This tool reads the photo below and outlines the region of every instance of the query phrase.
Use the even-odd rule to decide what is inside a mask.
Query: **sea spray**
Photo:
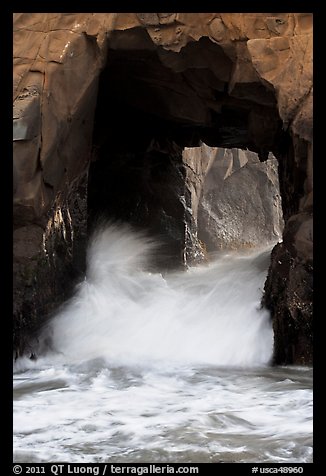
[[[219,253],[210,264],[165,275],[148,271],[151,256],[157,249],[152,241],[142,234],[124,226],[111,225],[99,229],[93,236],[88,249],[86,278],[79,286],[74,296],[51,322],[47,330],[52,335],[52,347],[70,362],[101,358],[120,363],[190,362],[219,365],[246,366],[267,364],[271,358],[273,342],[271,323],[268,312],[259,308],[270,250],[265,250],[233,255]]]
[[[267,365],[271,357],[273,340],[270,315],[259,307],[271,250],[250,250],[246,253],[217,253],[210,263],[182,272],[163,274],[152,271],[151,258],[159,249],[145,236],[128,228],[113,225],[101,229],[93,235],[88,251],[88,267],[85,279],[79,284],[75,294],[49,323],[39,341],[52,339],[51,351],[39,352],[36,361],[25,358],[16,359],[14,370],[14,402],[13,435],[14,461],[28,463],[52,462],[89,463],[197,463],[201,462],[290,463],[312,462],[312,369],[304,367],[272,367]]]

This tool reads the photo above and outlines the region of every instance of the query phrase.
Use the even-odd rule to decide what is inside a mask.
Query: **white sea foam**
[[[14,386],[14,458],[15,462],[213,462],[312,462],[312,369],[296,367],[269,367],[273,343],[269,313],[259,308],[271,250],[218,254],[211,263],[187,271],[162,275],[148,272],[148,256],[159,251],[149,239],[126,228],[113,225],[98,232],[89,246],[87,275],[72,298],[44,330],[44,339],[51,335],[52,349],[34,361],[24,358],[15,363]]]
[[[54,349],[65,356],[66,361],[75,362],[100,357],[120,363],[155,362],[191,362],[221,365],[246,366],[266,364],[271,358],[273,342],[271,323],[268,312],[259,308],[270,250],[236,255],[222,254],[209,265],[164,276],[145,271],[148,253],[153,253],[153,244],[143,236],[114,226],[98,231],[89,246],[87,276],[75,295],[50,325]]]

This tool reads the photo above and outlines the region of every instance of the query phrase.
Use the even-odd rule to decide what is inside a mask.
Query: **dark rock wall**
[[[35,225],[28,225],[16,228],[14,232],[14,242],[13,253],[14,257],[13,270],[13,345],[16,356],[26,353],[32,354],[39,329],[49,317],[71,294],[76,283],[85,271],[85,252],[87,240],[87,174],[83,175],[79,183],[75,183],[70,194],[66,197],[58,196],[53,207],[48,213],[48,219],[45,226]]]
[[[274,362],[278,364],[286,363],[313,364],[313,249],[312,164],[312,148],[309,142],[299,139],[296,135],[289,147],[279,153],[280,185],[282,196],[283,209],[286,220],[283,235],[283,242],[277,245],[273,251],[268,277],[266,282],[263,303],[272,313],[275,339]]]
[[[184,195],[185,185],[185,173],[182,161],[182,149],[174,144],[168,143],[160,145],[153,143],[146,152],[137,153],[130,151],[111,151],[104,146],[99,153],[99,158],[91,164],[89,172],[88,191],[88,224],[91,229],[102,221],[116,221],[130,224],[137,228],[144,230],[160,244],[153,265],[158,266],[163,270],[178,267],[183,263],[182,252],[184,247],[186,220],[184,207],[179,198]]]
[[[313,325],[312,321],[313,311],[313,269],[311,260],[304,260],[291,254],[285,243],[278,243],[273,251],[271,258],[271,264],[267,280],[265,284],[265,291],[263,303],[271,312],[273,317],[274,341],[274,364],[280,364],[286,363],[313,364]]]

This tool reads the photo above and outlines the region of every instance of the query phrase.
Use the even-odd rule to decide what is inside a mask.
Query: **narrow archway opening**
[[[252,246],[264,237],[277,240],[281,233],[282,217],[275,159],[272,166],[269,157],[281,153],[287,143],[287,133],[282,130],[282,124],[277,112],[274,92],[257,80],[230,85],[230,80],[233,64],[220,47],[206,38],[189,44],[178,53],[153,48],[142,28],[125,34],[121,32],[111,38],[107,64],[100,77],[94,126],[92,159],[88,179],[88,227],[91,231],[99,219],[119,220],[148,231],[165,243],[164,266],[171,267],[200,259],[202,244],[210,250],[227,246]],[[219,213],[224,214],[220,221],[216,220],[209,232],[203,207],[207,206],[207,200],[204,196],[205,180],[211,181],[214,174],[212,166],[215,160],[215,182],[214,200],[220,203]],[[257,229],[251,233],[234,224],[236,220],[248,221],[249,208],[253,219],[252,227]],[[225,204],[226,199],[237,208],[242,203],[240,214],[233,213]],[[248,189],[266,188],[266,198],[261,197],[262,189],[255,197]],[[194,160],[186,158],[185,150],[193,149]],[[129,35],[133,35],[133,49],[130,49]],[[272,223],[277,209],[278,223]],[[245,180],[251,183],[246,190]],[[254,217],[256,212],[265,218]],[[221,176],[218,185],[217,170]],[[235,184],[242,183],[242,190]],[[205,178],[210,168],[210,175]]]

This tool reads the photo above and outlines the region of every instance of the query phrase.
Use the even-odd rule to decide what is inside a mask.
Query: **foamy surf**
[[[158,250],[150,239],[126,227],[110,226],[95,233],[88,250],[88,269],[75,294],[45,328],[40,339],[40,349],[45,348],[41,341],[51,339],[51,349],[39,354],[37,360],[22,358],[14,364],[14,462],[140,462],[154,463],[245,462],[300,463],[312,461],[312,368],[268,367],[272,353],[273,337],[269,313],[259,307],[271,250],[255,250],[245,253],[219,253],[211,263],[182,272],[163,274],[150,272],[149,259]]]
[[[141,234],[112,225],[99,231],[94,235],[88,250],[86,279],[80,285],[75,295],[49,325],[47,329],[51,336],[53,348],[69,362],[98,358],[104,358],[112,362],[128,363],[149,362],[175,362],[241,366],[263,365],[268,363],[272,355],[273,337],[269,313],[259,307],[269,259],[270,250],[258,251],[249,254],[221,255],[208,265],[166,275],[146,271],[151,253],[155,252],[155,245]]]

